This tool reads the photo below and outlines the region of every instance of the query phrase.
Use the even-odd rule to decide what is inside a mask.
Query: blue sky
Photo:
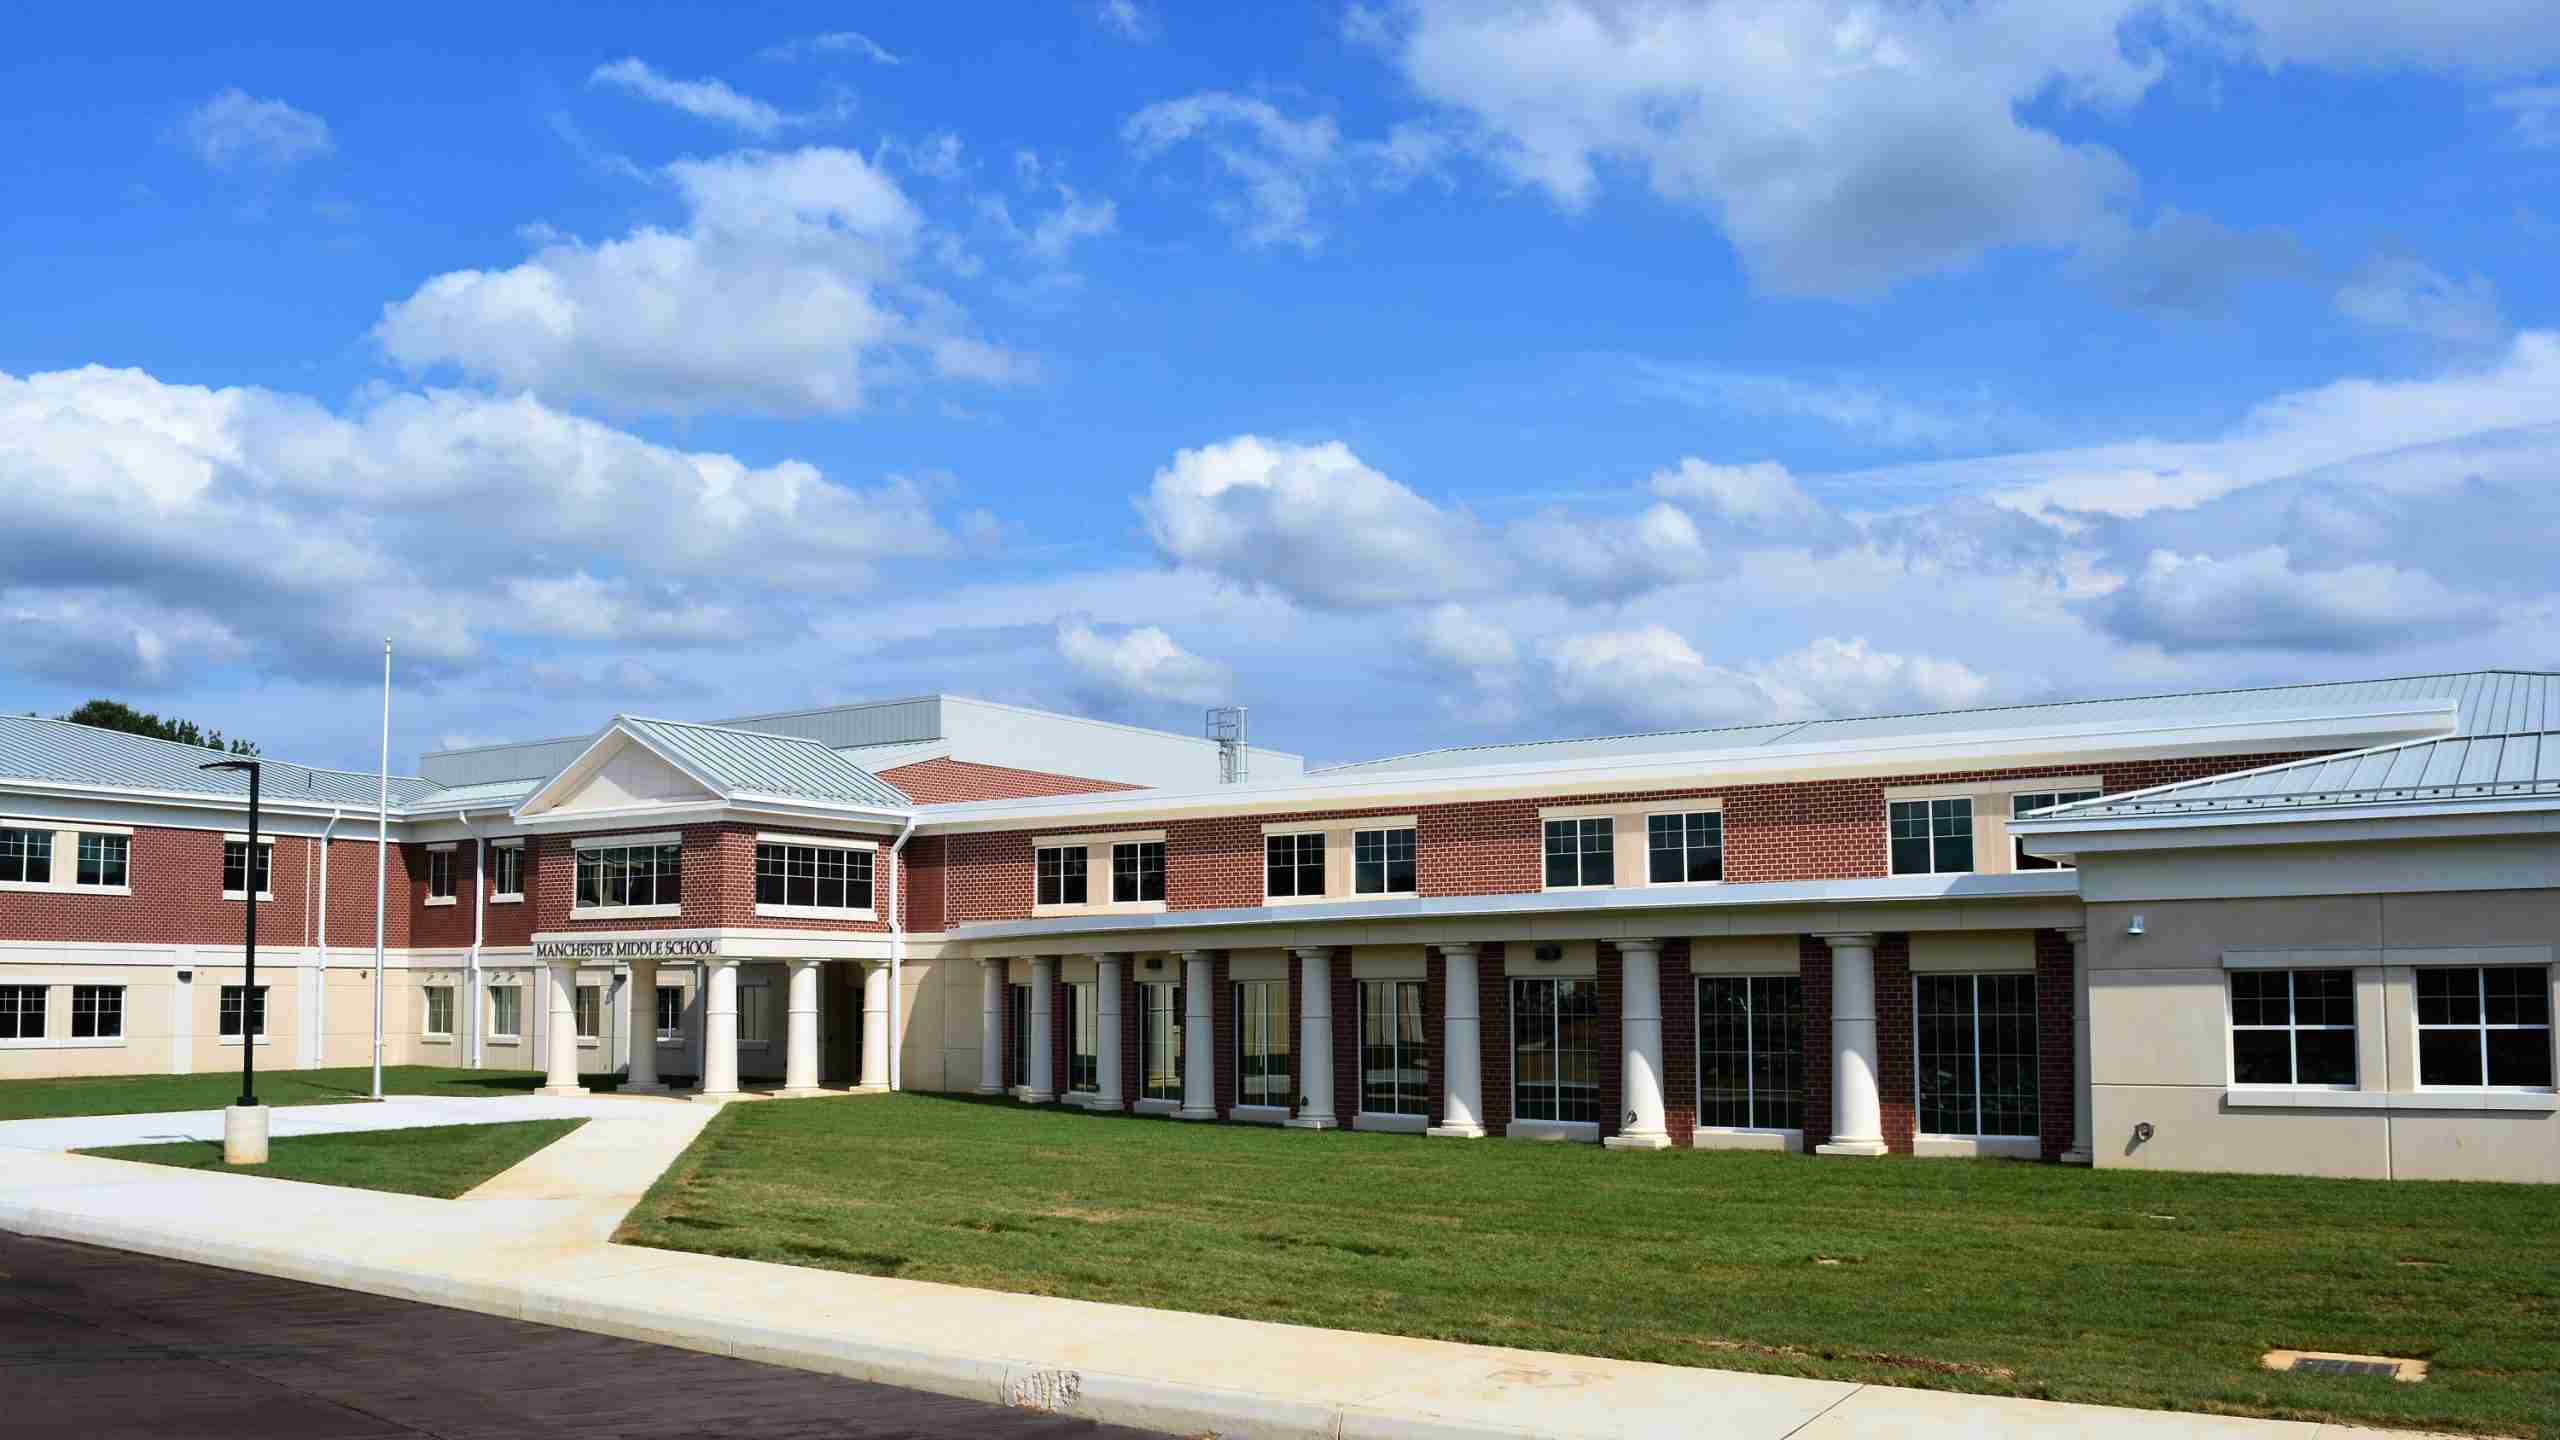
[[[1205,702],[1251,704],[1258,740],[1330,760],[1456,741],[2560,660],[2549,541],[2560,507],[2560,27],[2535,3],[1615,4],[1184,7],[1133,0],[970,13],[922,5],[453,10],[427,25],[341,10],[107,20],[60,7],[23,17],[0,70],[14,145],[0,155],[0,594],[13,705],[54,711],[98,692],[179,712],[317,763],[368,763],[378,637],[395,636],[404,683],[394,760],[435,744],[589,730],[615,710],[703,717],[937,688],[1192,729]]]

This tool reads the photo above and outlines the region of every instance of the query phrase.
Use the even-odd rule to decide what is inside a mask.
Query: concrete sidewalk
[[[2322,1440],[2383,1433],[2340,1427],[2067,1405],[1624,1362],[1308,1328],[879,1278],[604,1243],[619,1218],[710,1117],[711,1107],[637,1099],[573,1103],[620,1106],[459,1201],[440,1201],[24,1150],[0,1155],[0,1227],[938,1392],[1181,1433],[1261,1437],[1732,1437],[1736,1440],[1839,1440],[1843,1437],[2103,1436],[2115,1440]]]
[[[393,1096],[374,1102],[274,1107],[270,1112],[270,1135],[281,1137],[468,1124],[592,1117],[611,1114],[645,1097],[596,1096],[553,1098],[524,1095],[487,1097]],[[0,1148],[54,1151],[223,1138],[223,1111],[215,1110],[45,1118],[0,1122]]]

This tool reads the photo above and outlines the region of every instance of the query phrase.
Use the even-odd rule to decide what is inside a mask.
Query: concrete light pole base
[[[230,1165],[257,1165],[266,1163],[269,1157],[269,1108],[263,1105],[245,1107],[234,1105],[224,1110],[224,1161]]]

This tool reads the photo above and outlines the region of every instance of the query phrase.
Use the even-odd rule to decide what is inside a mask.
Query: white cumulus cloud
[[[1067,620],[1057,627],[1057,650],[1076,676],[1113,698],[1211,705],[1225,697],[1231,681],[1226,667],[1186,650],[1159,626],[1141,626],[1106,634],[1087,623]]]
[[[636,57],[630,57],[597,66],[589,78],[590,85],[618,89],[648,101],[761,138],[773,136],[791,120],[772,104],[744,95],[718,79],[684,80],[666,76]]]
[[[282,100],[253,98],[238,87],[229,87],[208,98],[189,113],[185,125],[186,137],[206,164],[219,171],[245,167],[281,170],[305,160],[329,154],[335,146],[331,131],[323,117],[298,109]]]

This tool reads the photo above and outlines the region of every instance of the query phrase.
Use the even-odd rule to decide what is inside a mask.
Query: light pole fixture
[[[260,763],[248,758],[203,763],[199,769],[244,772],[248,778],[248,838],[245,848],[242,885],[244,916],[244,980],[241,1010],[242,1090],[236,1106],[226,1109],[225,1158],[228,1164],[259,1164],[267,1159],[266,1111],[258,1105],[254,1092],[254,1056],[264,1017],[256,981],[256,948],[261,848]]]

